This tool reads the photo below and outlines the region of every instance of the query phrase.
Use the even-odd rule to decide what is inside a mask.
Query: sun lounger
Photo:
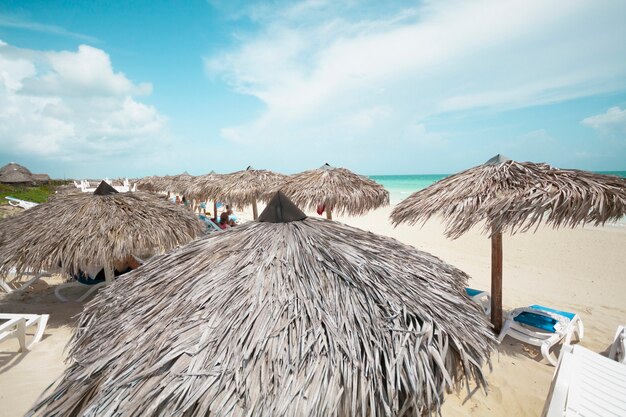
[[[10,280],[7,280],[7,277],[0,276],[0,288],[7,293],[19,293],[24,291],[33,284],[41,278],[45,276],[50,276],[50,273],[32,273],[26,272],[19,276],[14,276],[14,278]],[[21,278],[26,275],[32,275],[33,277],[26,282],[22,282]],[[14,274],[14,269],[12,273]]]
[[[508,315],[498,338],[500,342],[507,335],[523,342],[540,347],[543,356],[551,365],[556,366],[557,362],[556,358],[550,353],[550,349],[562,340],[565,346],[569,345],[574,334],[578,340],[582,339],[584,333],[583,322],[577,314],[557,310],[537,305],[533,305],[529,307],[513,309]]]
[[[586,416],[626,416],[626,366],[611,360],[578,345],[576,346],[564,346],[562,350],[543,412],[543,417]]]
[[[482,308],[485,315],[490,317],[491,311],[491,298],[489,292],[474,289],[466,287],[465,290],[467,295],[477,304]]]
[[[204,215],[198,215],[199,219],[203,221],[205,224],[207,228],[207,232],[213,232],[217,231],[221,232],[222,230],[218,225],[211,220],[211,219]]]
[[[34,314],[12,314],[0,313],[0,342],[13,337],[17,338],[20,346],[20,351],[29,351],[33,345],[41,340],[49,317],[47,314],[38,315]],[[37,325],[35,333],[27,344],[26,328]]]
[[[75,276],[73,276],[74,279],[70,282],[62,284],[56,286],[55,291],[55,295],[60,301],[67,302],[71,300],[60,293],[64,290],[68,288],[88,288],[86,292],[79,297],[71,301],[81,302],[88,298],[93,293],[103,286],[107,285],[106,279],[104,277],[104,271],[101,271],[95,279],[82,272]],[[131,271],[129,269],[125,271],[114,271],[114,276],[115,278]],[[133,256],[140,266],[147,262],[135,256]]]
[[[9,205],[16,207],[20,207],[24,209],[29,209],[34,207],[38,205],[38,203],[31,202],[19,199],[12,197],[8,196],[4,198],[7,199],[9,203]]]
[[[623,364],[626,364],[626,325],[622,326],[618,326],[613,343],[611,346],[608,357],[614,360]]]
[[[100,288],[106,285],[106,282],[104,281],[89,283],[85,281],[79,281],[76,280],[62,284],[57,285],[55,289],[55,295],[60,301],[65,302],[71,301],[70,299],[61,294],[61,290],[64,290],[68,288],[85,288],[85,285],[89,287],[87,291],[79,297],[72,301],[82,302],[89,297],[89,296]]]

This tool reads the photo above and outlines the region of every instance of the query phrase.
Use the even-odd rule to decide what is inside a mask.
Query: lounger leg
[[[90,286],[93,287],[89,289],[84,295],[77,299],[77,301],[82,302],[94,292],[107,283],[103,282]]]
[[[506,320],[497,339],[498,343],[501,343],[504,338],[509,330],[511,325],[511,319],[506,319]]]
[[[562,338],[558,335],[554,335],[543,342],[541,346],[541,351],[543,356],[552,366],[556,366],[558,361],[556,357],[552,353],[551,355],[550,349]],[[567,347],[567,344],[563,345]]]
[[[37,320],[37,328],[32,340],[31,341],[27,346],[27,350],[31,350],[32,346],[40,341],[43,336],[47,323],[49,316],[48,314],[42,314]]]
[[[80,287],[84,287],[86,285],[75,282],[68,283],[62,284],[56,286],[55,291],[55,295],[60,301],[65,302],[71,301],[61,294],[61,290],[65,288]],[[83,295],[75,301],[82,302],[93,293],[101,287],[106,284],[103,282],[91,286]]]
[[[17,323],[17,336],[16,334],[20,347],[20,351],[23,352],[28,350],[28,346],[26,344],[26,327],[25,322],[27,321],[23,318],[21,318]]]
[[[31,285],[42,277],[45,276],[49,276],[49,274],[43,273],[38,273],[31,279],[17,289],[16,288],[15,292],[19,293],[24,291],[25,290]]]

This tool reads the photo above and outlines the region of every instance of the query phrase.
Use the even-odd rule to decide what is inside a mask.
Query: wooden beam
[[[326,211],[327,218],[328,220],[332,220],[332,210],[329,208],[327,208]]]
[[[491,259],[492,263],[491,268],[491,321],[494,327],[494,331],[498,334],[502,327],[502,243],[502,232],[496,232],[492,234],[491,241],[491,251],[492,249]]]
[[[104,269],[105,275],[105,279],[106,285],[110,285],[114,281],[115,277],[114,275],[114,271],[112,267],[105,267]]]
[[[256,220],[257,220],[258,216],[258,213],[257,202],[255,198],[252,203],[253,215],[253,219]]]

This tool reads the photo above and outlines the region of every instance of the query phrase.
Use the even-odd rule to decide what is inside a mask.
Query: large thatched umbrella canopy
[[[92,266],[108,268],[131,255],[140,255],[160,253],[188,242],[202,233],[203,227],[197,217],[184,208],[172,204],[163,198],[141,192],[131,193],[118,193],[103,181],[94,194],[84,193],[57,197],[15,216],[0,221],[1,234],[0,241],[0,274],[15,267],[19,273],[27,270],[41,271],[61,269],[73,275]]]
[[[580,224],[589,223],[600,225],[626,215],[626,179],[618,177],[576,170],[558,169],[548,165],[529,162],[519,163],[497,154],[484,164],[445,178],[430,186],[413,194],[396,206],[392,212],[391,219],[394,224],[424,222],[438,213],[443,219],[447,237],[457,238],[477,224],[481,224],[492,239],[492,321],[497,330],[501,329],[502,315],[501,283],[502,279],[502,248],[501,237],[503,232],[525,231],[543,222],[554,227],[566,226],[573,227]]]
[[[253,215],[254,219],[258,219],[257,201],[268,201],[272,195],[282,184],[285,180],[285,175],[266,170],[258,170],[248,165],[247,169],[227,174],[222,176],[219,186],[211,191],[219,201],[230,203],[239,206],[244,206],[251,205],[253,209]]]
[[[258,220],[197,241],[161,257],[126,276],[98,295],[84,311],[70,347],[71,364],[52,393],[33,408],[37,415],[172,415],[199,416],[212,415],[357,416],[422,415],[439,410],[445,390],[473,380],[481,387],[485,382],[480,368],[488,359],[493,339],[487,324],[463,292],[466,274],[433,256],[389,238],[372,234],[335,222],[308,218],[280,193],[272,199]],[[126,295],[120,298],[115,286],[124,285]]]
[[[332,211],[340,214],[345,213],[352,215],[362,215],[368,211],[389,204],[389,193],[383,186],[368,178],[354,173],[348,169],[331,167],[328,163],[319,168],[292,175],[287,179],[281,189],[286,194],[297,204],[309,210],[315,210],[318,206],[323,205],[326,211],[328,219],[332,219]]]

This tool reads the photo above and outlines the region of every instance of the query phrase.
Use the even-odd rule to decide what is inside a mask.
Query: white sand
[[[537,303],[579,313],[585,325],[585,335],[581,344],[597,352],[606,351],[618,324],[626,324],[626,227],[609,226],[602,228],[583,228],[554,230],[542,228],[536,232],[504,237],[504,292],[503,296],[505,308]],[[21,297],[0,297],[0,312],[46,312],[51,314],[51,321],[43,341],[27,354],[18,354],[16,340],[0,343],[0,417],[23,415],[45,388],[59,376],[64,368],[62,351],[70,335],[71,317],[80,311],[80,303],[59,303],[45,283]],[[442,410],[443,416],[534,416],[540,414],[547,394],[554,369],[545,362],[537,349],[506,338],[492,358],[493,372],[486,374],[490,385],[488,395],[478,391],[468,399],[465,391],[447,396]],[[394,238],[437,256],[467,272],[472,278],[470,286],[488,290],[490,285],[490,241],[476,230],[454,241],[444,238],[442,226],[434,219],[421,228],[405,226],[394,228],[387,222],[391,208],[384,208],[359,218],[337,217],[339,221]],[[246,211],[243,217],[251,217]]]

